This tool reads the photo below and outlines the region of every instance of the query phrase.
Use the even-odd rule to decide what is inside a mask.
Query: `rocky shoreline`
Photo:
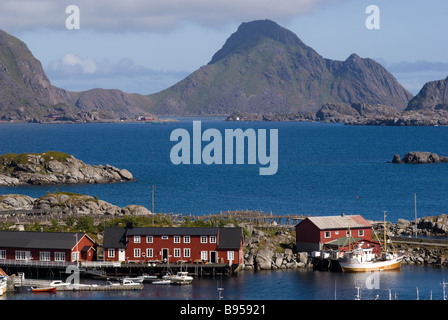
[[[56,192],[54,193],[49,193],[41,197],[35,198],[25,195],[14,194],[0,195],[0,213],[6,214],[12,216],[16,216],[15,212],[28,212],[31,214],[34,212],[39,212],[58,213],[64,215],[72,214],[79,215],[103,215],[116,216],[129,215],[142,216],[151,215],[151,211],[142,206],[136,205],[129,205],[123,208],[117,206],[102,200],[100,200],[96,197],[68,192]]]
[[[306,268],[311,269],[315,267],[307,252],[295,252],[295,239],[292,232],[280,228],[273,234],[261,230],[250,226],[245,226],[249,234],[245,236],[244,244],[245,252],[242,270],[250,271]],[[417,229],[417,235],[431,238],[447,238],[447,246],[443,247],[437,245],[435,241],[433,245],[425,243],[420,238],[413,244],[396,243],[395,248],[399,250],[404,250],[406,255],[402,263],[410,265],[429,265],[441,267],[448,267],[448,215],[441,215],[436,217],[425,217],[417,220],[417,225],[413,222],[406,220],[400,219],[395,223],[387,222],[387,235],[396,239],[396,237],[410,237],[414,235]],[[379,222],[371,222],[376,233],[383,234],[383,221]]]
[[[33,153],[13,154],[11,153],[0,156],[0,186],[39,185],[87,184],[121,182],[134,180],[133,176],[127,169],[119,169],[110,165],[89,165],[66,153],[52,151],[48,151],[43,153]]]

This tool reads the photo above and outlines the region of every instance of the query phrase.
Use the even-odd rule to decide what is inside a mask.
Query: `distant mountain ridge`
[[[42,121],[49,117],[59,116],[60,120],[77,122],[104,121],[115,121],[121,117],[127,117],[145,113],[140,107],[149,103],[148,99],[144,96],[125,93],[117,90],[94,89],[83,92],[72,92],[53,86],[44,71],[41,64],[32,54],[25,43],[0,29],[0,121]]]
[[[400,110],[405,109],[412,96],[386,69],[372,59],[363,59],[354,53],[344,61],[325,59],[305,44],[292,32],[269,20],[260,20],[241,24],[236,32],[229,37],[222,48],[214,54],[210,62],[200,68],[178,83],[158,93],[149,96],[152,102],[149,110],[157,114],[210,115],[229,114],[236,110],[251,113],[279,113],[316,112],[324,103],[364,103],[388,105]]]

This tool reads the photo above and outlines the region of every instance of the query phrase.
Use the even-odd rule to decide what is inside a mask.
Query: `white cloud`
[[[127,92],[146,94],[157,92],[166,88],[181,80],[187,76],[189,72],[176,71],[154,70],[140,65],[136,65],[132,59],[124,58],[117,61],[111,62],[107,60],[98,61],[90,57],[81,57],[71,53],[67,53],[61,58],[52,62],[44,68],[47,75],[54,85],[72,91],[83,91],[98,87],[113,89],[118,89]]]
[[[75,4],[74,0],[2,0],[0,12],[0,19],[3,28],[7,31],[21,32],[41,28],[65,29],[65,20],[70,16],[64,11],[68,5],[76,4],[80,10],[80,27],[92,30],[101,31],[125,32],[138,30],[151,31],[171,30],[183,22],[191,22],[213,26],[258,19],[267,19],[280,20],[289,19],[312,10],[322,4],[333,2],[341,2],[345,0],[196,0],[77,0]]]

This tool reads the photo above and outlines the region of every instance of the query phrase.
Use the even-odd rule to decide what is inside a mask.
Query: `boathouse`
[[[55,232],[37,232],[15,231],[0,231],[0,264],[13,262],[22,263],[41,263],[58,262],[95,261],[97,257],[97,243],[85,233]]]
[[[323,216],[307,217],[295,226],[296,236],[296,243],[297,251],[302,252],[309,252],[323,250],[325,246],[330,247],[343,247],[348,248],[350,245],[364,241],[367,244],[372,244],[372,225],[360,215],[342,215],[338,216]]]
[[[105,229],[103,245],[105,261],[113,261],[143,263],[159,263],[163,262],[168,263],[177,263],[181,262],[190,263],[219,263],[233,265],[238,265],[243,263],[243,237],[241,228],[212,228],[190,227],[114,227]]]

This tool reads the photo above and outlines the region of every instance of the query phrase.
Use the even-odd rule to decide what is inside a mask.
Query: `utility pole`
[[[416,199],[416,195],[414,192],[414,201],[415,217],[415,223],[414,228],[415,236],[417,239],[417,210]]]

